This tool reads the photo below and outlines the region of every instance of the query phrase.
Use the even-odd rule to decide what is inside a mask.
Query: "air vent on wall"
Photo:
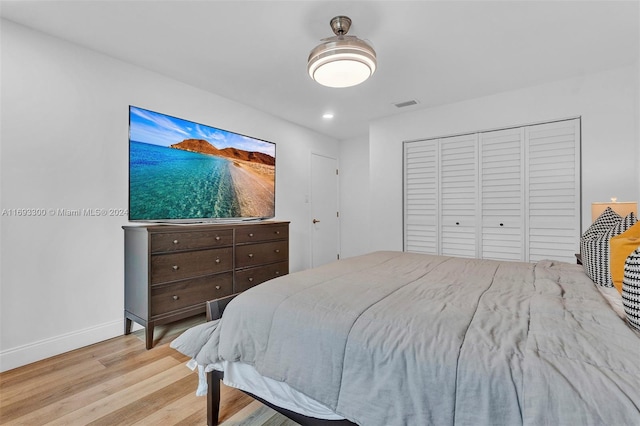
[[[407,101],[395,103],[393,105],[398,108],[402,108],[418,104],[418,101],[416,100],[410,100],[408,101]]]

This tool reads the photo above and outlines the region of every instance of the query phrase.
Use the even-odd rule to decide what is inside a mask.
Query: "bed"
[[[551,261],[533,263],[493,261],[386,251],[341,260],[321,267],[280,277],[241,293],[227,305],[222,318],[190,329],[172,343],[173,348],[192,357],[191,367],[197,366],[200,374],[199,394],[206,393],[208,377],[209,424],[217,424],[216,390],[219,377],[278,408],[302,415],[294,420],[306,425],[321,422],[366,425],[545,425],[640,425],[640,338],[611,307],[578,265]],[[238,366],[249,369],[268,383],[284,387],[275,398],[259,384],[255,389],[235,377]],[[307,399],[327,412],[317,415],[296,407],[298,397]]]

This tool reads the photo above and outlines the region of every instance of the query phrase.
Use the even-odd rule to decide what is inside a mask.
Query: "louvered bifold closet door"
[[[510,129],[480,133],[480,168],[479,181],[480,188],[481,224],[480,257],[488,259],[522,261],[526,260],[526,244],[524,240],[524,227],[525,223],[524,204],[524,128]]]
[[[404,251],[432,254],[438,254],[438,188],[439,184],[438,169],[438,143],[436,140],[405,142],[404,147]]]
[[[575,260],[573,254],[578,252],[580,235],[580,151],[580,119],[573,119],[557,122],[530,126],[526,128],[528,143],[528,198],[529,220],[528,236],[529,240],[529,260],[554,259],[573,263]]]
[[[445,138],[440,140],[440,195],[441,217],[440,238],[442,255],[464,257],[477,257],[477,248],[476,225],[478,190],[477,182],[478,178],[477,156],[478,140],[478,134],[465,135]]]

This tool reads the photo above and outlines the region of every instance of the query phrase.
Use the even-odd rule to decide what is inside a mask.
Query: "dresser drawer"
[[[241,268],[282,261],[288,261],[288,240],[283,241],[278,241],[254,244],[249,244],[236,247],[235,260],[236,268]]]
[[[211,249],[180,253],[160,254],[155,254],[151,256],[151,284],[155,284],[165,282],[189,278],[214,273],[227,271],[232,269],[232,246],[227,248]]]
[[[256,242],[283,239],[288,239],[288,224],[276,225],[261,225],[253,227],[240,227],[236,229],[236,243]]]
[[[235,272],[234,289],[234,293],[242,292],[256,285],[277,277],[288,274],[288,262],[281,262],[277,263],[240,270]]]
[[[225,229],[223,230],[216,230],[188,232],[155,233],[151,235],[151,252],[153,253],[214,247],[229,246],[233,244],[233,229]]]
[[[211,300],[232,294],[233,286],[233,276],[232,272],[228,272],[220,274],[181,281],[170,285],[153,287],[151,291],[151,315],[155,316],[199,304],[204,304],[204,301]]]

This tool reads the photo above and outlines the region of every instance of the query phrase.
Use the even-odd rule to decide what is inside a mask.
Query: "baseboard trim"
[[[89,345],[122,335],[124,330],[124,320],[115,320],[109,322],[64,334],[45,339],[2,351],[0,351],[0,372],[6,371]]]

